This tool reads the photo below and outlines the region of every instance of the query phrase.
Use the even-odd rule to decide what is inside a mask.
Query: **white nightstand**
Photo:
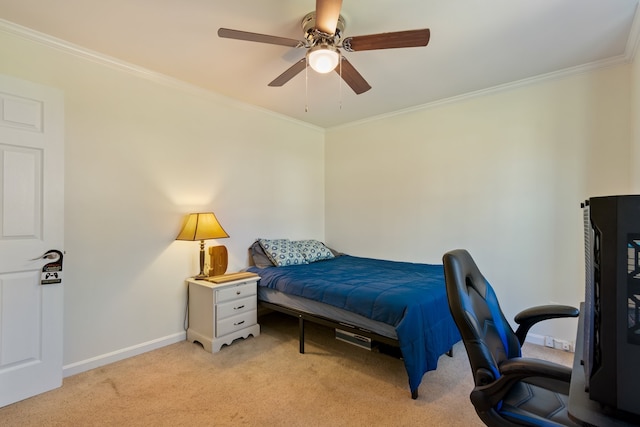
[[[214,283],[204,280],[187,279],[189,296],[188,302],[189,324],[187,332],[187,340],[191,342],[200,342],[208,352],[218,352],[224,344],[230,345],[235,339],[246,338],[250,335],[257,337],[260,333],[260,327],[257,323],[257,282],[259,277],[255,276],[221,283]]]

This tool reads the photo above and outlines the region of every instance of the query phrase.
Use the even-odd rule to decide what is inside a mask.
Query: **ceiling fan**
[[[430,29],[422,29],[357,36],[343,38],[345,22],[340,13],[343,0],[316,0],[316,9],[305,16],[302,21],[302,27],[304,34],[304,40],[293,39],[224,28],[218,30],[218,37],[272,44],[307,49],[306,57],[300,60],[272,81],[268,86],[277,87],[282,86],[302,71],[306,69],[307,65],[319,73],[327,73],[335,70],[357,95],[372,89],[370,85],[341,53],[340,49],[350,52],[383,49],[426,46],[430,38]]]

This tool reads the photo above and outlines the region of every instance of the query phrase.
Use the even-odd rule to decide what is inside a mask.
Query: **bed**
[[[259,239],[250,247],[250,256],[253,266],[246,269],[259,275],[258,300],[262,306],[298,317],[300,327],[300,352],[304,353],[304,324],[306,320],[365,336],[374,341],[399,348],[407,373],[412,398],[418,398],[418,388],[425,373],[436,369],[439,356],[451,352],[454,344],[461,338],[448,308],[442,265],[436,265],[391,261],[359,257],[337,253],[315,240],[293,241],[286,239]]]

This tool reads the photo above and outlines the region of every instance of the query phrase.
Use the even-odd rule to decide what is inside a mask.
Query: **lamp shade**
[[[209,212],[207,213],[193,213],[188,215],[180,232],[176,238],[176,240],[184,240],[193,241],[222,238],[228,238],[229,236],[219,223],[214,213]]]
[[[332,46],[323,44],[315,46],[308,51],[308,62],[312,69],[319,73],[328,73],[334,70],[339,63],[340,55],[338,49]]]

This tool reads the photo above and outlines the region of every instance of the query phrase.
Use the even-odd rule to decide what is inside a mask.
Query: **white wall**
[[[640,194],[640,59],[637,50],[640,46],[636,46],[636,52],[633,62],[630,67],[630,83],[631,105],[630,112],[632,149],[631,162],[631,171],[633,191],[636,194]]]
[[[254,109],[159,77],[112,66],[50,46],[49,41],[32,34],[21,37],[0,28],[0,73],[62,89],[65,96],[65,292],[64,359],[67,375],[108,360],[104,355],[131,354],[137,347],[184,338],[183,323],[186,299],[185,278],[198,272],[198,242],[174,241],[185,213],[213,210],[231,238],[217,241],[229,247],[229,272],[247,266],[247,247],[258,237],[324,238],[324,131]]]
[[[350,254],[417,262],[440,263],[443,253],[454,248],[467,248],[496,290],[508,320],[525,307],[553,302],[576,305],[584,298],[584,256],[580,202],[591,196],[630,192],[629,66],[618,67],[582,74],[360,124],[328,130],[326,140],[326,240],[329,245]],[[531,332],[569,340],[575,340],[576,321],[556,320],[536,326]]]

